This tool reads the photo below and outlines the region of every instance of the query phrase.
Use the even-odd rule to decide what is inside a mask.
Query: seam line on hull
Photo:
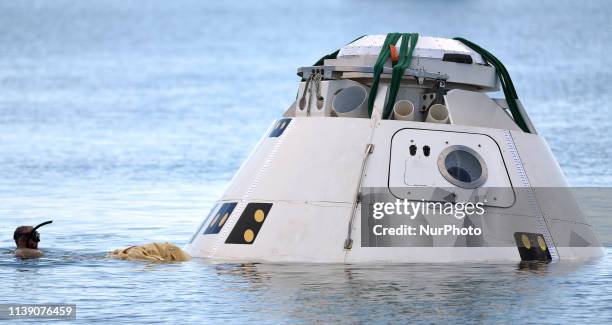
[[[528,202],[531,207],[538,218],[537,229],[543,236],[548,247],[553,261],[560,259],[557,248],[551,235],[545,217],[541,211],[528,178],[523,164],[519,154],[516,148],[514,140],[510,131],[508,130],[504,130],[504,134],[506,145],[512,157],[513,162],[520,179],[522,186],[526,189]]]

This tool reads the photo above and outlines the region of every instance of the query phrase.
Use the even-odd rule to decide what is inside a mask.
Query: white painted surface
[[[425,36],[419,36],[413,55],[415,57],[442,59],[445,53],[462,54],[470,55],[474,63],[483,64],[484,62],[481,56],[464,45],[460,42],[452,39],[426,36]],[[385,39],[387,35],[368,35],[341,48],[338,57],[353,56],[378,56]],[[396,45],[399,51],[401,47],[401,37]]]
[[[512,119],[506,112],[484,93],[474,92],[457,89],[453,89],[445,96],[446,104],[449,110],[454,124],[473,126],[521,131],[520,129]]]

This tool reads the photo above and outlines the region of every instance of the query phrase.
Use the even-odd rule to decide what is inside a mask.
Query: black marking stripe
[[[225,243],[228,244],[253,244],[263,224],[267,218],[272,205],[271,203],[249,203],[246,207],[227,239]]]
[[[224,203],[216,214],[206,229],[203,234],[218,234],[226,223],[237,204],[238,203],[232,202]]]
[[[522,261],[545,261],[547,262],[552,260],[552,258],[543,236],[543,234],[519,232],[515,232],[514,236],[519,252]]]
[[[205,226],[212,215],[216,210],[219,205],[219,203],[218,203],[216,204],[215,204],[206,217],[202,222],[195,233],[194,234],[191,238],[189,242],[189,244],[193,243],[193,242],[204,226],[204,224]]]
[[[269,137],[278,137],[283,134],[284,131],[287,127],[291,121],[291,118],[285,118],[278,120],[274,125],[274,127],[271,132],[270,131]]]

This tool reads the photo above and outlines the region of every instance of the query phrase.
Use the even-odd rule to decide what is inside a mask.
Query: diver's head
[[[37,249],[38,245],[38,242],[40,242],[40,235],[37,229],[45,225],[52,223],[52,221],[46,221],[34,227],[30,226],[21,226],[16,229],[14,233],[14,238],[17,248],[24,248]]]
[[[33,230],[33,226],[20,226],[15,230],[14,234],[14,238],[17,248],[26,248],[37,249],[38,242],[34,240],[31,236]]]

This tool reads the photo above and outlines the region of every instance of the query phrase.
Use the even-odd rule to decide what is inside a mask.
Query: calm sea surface
[[[70,322],[181,323],[266,321],[288,323],[444,322],[549,323],[612,323],[612,247],[605,258],[583,264],[561,263],[528,270],[512,264],[398,265],[394,266],[258,265],[215,264],[199,259],[180,264],[160,265],[104,259],[106,251],[133,244],[164,240],[184,245],[265,128],[289,106],[297,91],[296,67],[308,64],[361,34],[404,31],[444,37],[463,36],[494,52],[508,67],[519,93],[539,132],[547,139],[571,183],[576,186],[611,186],[612,174],[608,161],[612,155],[612,54],[612,1],[365,1],[248,1],[47,1],[0,0],[0,303],[77,303],[77,320]],[[51,218],[55,223],[42,229],[42,247],[48,254],[40,260],[22,261],[12,258],[12,232],[17,225],[38,223]],[[605,215],[591,219],[606,246],[612,245],[610,223]]]

